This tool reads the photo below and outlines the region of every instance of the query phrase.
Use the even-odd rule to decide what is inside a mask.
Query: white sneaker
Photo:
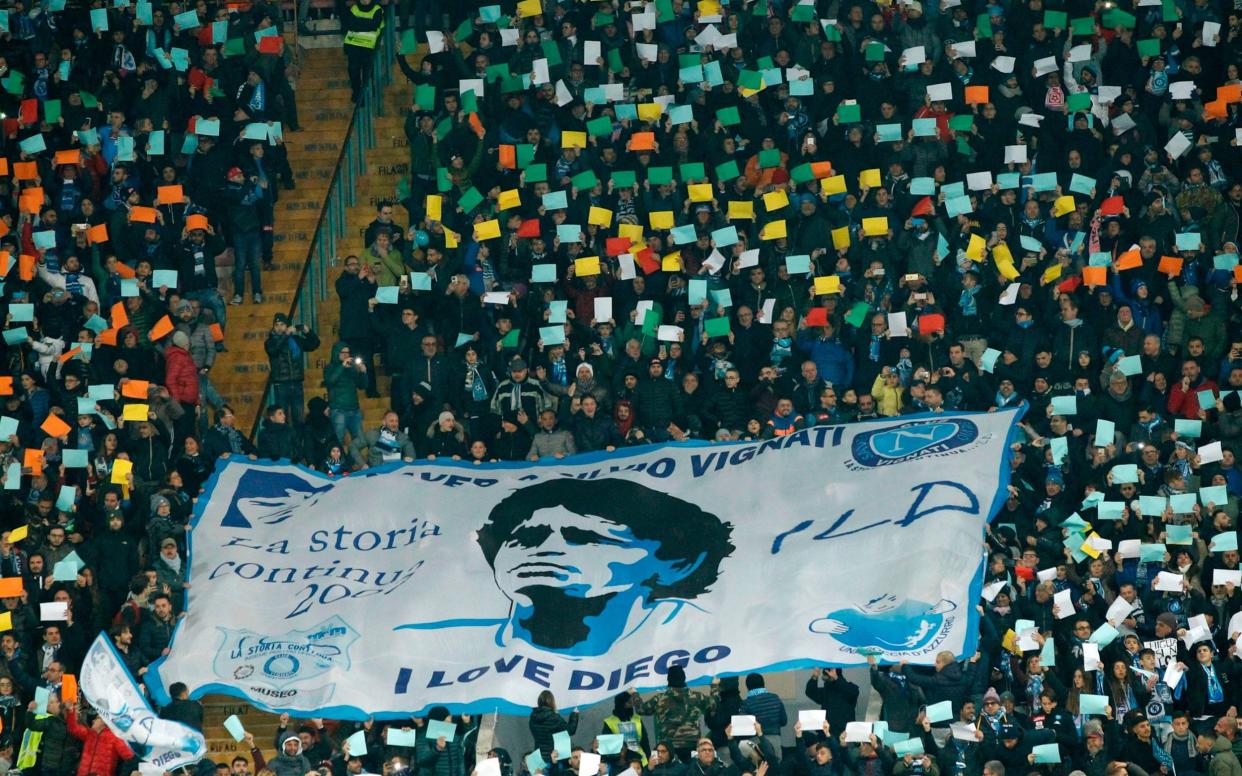
[[[241,305],[243,301],[241,294],[235,294],[230,301],[231,305]]]
[[[253,295],[253,299],[254,303],[259,304],[263,303],[263,298],[261,294],[257,293]]]

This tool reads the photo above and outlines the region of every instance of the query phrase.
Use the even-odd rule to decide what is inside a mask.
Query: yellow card
[[[599,275],[601,271],[599,257],[584,257],[575,259],[575,275],[581,277]]]
[[[122,419],[126,421],[148,421],[149,405],[144,403],[133,403],[127,404],[123,407],[123,412]]]
[[[886,236],[888,229],[888,218],[885,216],[863,218],[863,230],[864,236]]]
[[[474,225],[474,235],[476,240],[482,240],[498,238],[500,235],[500,225],[498,219],[491,219],[491,220],[480,222]]]
[[[845,193],[847,189],[846,181],[844,175],[836,175],[823,179],[821,184],[825,193],[831,195]]]
[[[859,177],[860,187],[866,187],[877,188],[881,186],[881,174],[879,168],[872,168],[861,172]]]
[[[587,223],[605,228],[610,226],[612,222],[613,212],[605,208],[595,206],[591,206]]]
[[[691,184],[687,186],[688,195],[692,202],[710,202],[713,197],[713,186],[709,183],[703,184]]]
[[[763,197],[765,208],[769,212],[785,207],[789,205],[789,199],[787,193],[783,188],[766,194]]]
[[[525,18],[535,16],[542,14],[542,10],[540,0],[520,0],[516,6],[516,13],[519,18]]]
[[[658,211],[649,213],[650,224],[653,229],[662,230],[672,229],[674,225],[674,213],[671,211]]]
[[[753,201],[729,201],[728,206],[728,217],[731,219],[746,219],[753,220],[755,217],[754,205]]]
[[[12,622],[12,615],[10,611],[5,611],[0,614],[0,632],[9,631],[13,629]]]
[[[1066,195],[1057,198],[1054,203],[1053,210],[1054,216],[1058,217],[1074,211],[1076,207],[1075,201],[1073,196]]]
[[[443,197],[440,195],[428,195],[426,199],[426,210],[428,219],[434,221],[442,221],[442,213]]]
[[[9,543],[16,543],[25,539],[28,534],[28,525],[23,525],[10,531],[8,539]]]
[[[814,290],[816,295],[836,294],[841,292],[841,284],[839,276],[835,275],[814,277]]]
[[[1045,285],[1060,278],[1062,273],[1062,266],[1058,263],[1047,268],[1044,272],[1041,278],[1041,282]]]
[[[502,191],[499,196],[499,210],[506,210],[516,208],[521,205],[520,191],[517,188],[512,190]]]
[[[657,121],[663,112],[663,106],[658,103],[644,103],[637,106],[638,117],[642,121]]]
[[[983,261],[983,254],[986,244],[986,242],[982,236],[976,234],[972,234],[968,245],[965,252],[968,257],[977,263]]]
[[[642,246],[644,241],[643,236],[643,228],[638,224],[618,224],[618,236],[631,239],[631,246]]]
[[[851,239],[849,227],[839,227],[831,231],[833,243],[835,249],[843,249],[848,248],[851,244]]]
[[[663,272],[680,272],[682,268],[681,253],[682,252],[678,251],[662,257],[661,263]]]
[[[586,132],[582,131],[566,131],[562,132],[561,149],[576,147],[584,149],[587,145]]]
[[[117,458],[113,462],[110,481],[113,484],[127,485],[126,476],[131,473],[133,466],[132,461]]]
[[[761,232],[761,240],[773,240],[787,237],[787,226],[785,220],[779,220],[764,225]]]
[[[457,233],[447,228],[444,229],[446,248],[455,248],[459,246],[460,242],[460,234]]]

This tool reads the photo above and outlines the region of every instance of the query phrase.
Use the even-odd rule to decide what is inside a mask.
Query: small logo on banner
[[[881,430],[860,433],[853,439],[851,452],[858,465],[870,468],[895,464],[961,448],[975,441],[979,435],[978,427],[973,422],[960,418],[940,420],[916,420]]]
[[[280,635],[259,634],[247,629],[237,630],[219,627],[224,639],[213,662],[213,669],[218,678],[255,682],[252,690],[269,697],[284,698],[299,694],[299,690],[289,688],[292,684],[320,678],[335,669],[344,671],[350,668],[349,648],[361,635],[337,615],[310,629],[293,631]],[[326,701],[335,686],[330,684],[311,691]]]
[[[829,635],[846,647],[862,653],[876,649],[889,653],[926,651],[937,646],[953,624],[954,618],[948,615],[957,608],[954,603],[943,599],[935,604],[909,599],[901,601],[895,596],[886,594],[873,599],[863,606],[840,609],[810,623],[809,630],[814,633]]]

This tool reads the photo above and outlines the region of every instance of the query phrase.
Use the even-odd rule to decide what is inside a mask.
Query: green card
[[[868,43],[865,49],[865,61],[871,63],[884,61],[885,55],[885,48],[884,44],[876,41],[873,41]]]
[[[520,330],[515,328],[510,330],[501,341],[502,348],[512,349],[518,347],[520,334]]]
[[[990,15],[987,13],[977,15],[976,26],[976,38],[990,38],[993,34],[992,26],[990,20]]]
[[[245,54],[245,41],[241,38],[230,38],[224,43],[223,52],[225,57],[239,56]]]
[[[486,77],[486,82],[491,83],[509,77],[510,73],[508,63],[500,63],[487,66],[485,71]]]
[[[661,320],[661,314],[654,308],[648,310],[644,317],[641,329],[643,333],[650,336],[654,336]]]
[[[524,178],[526,183],[531,183],[546,182],[548,179],[547,164],[531,164],[524,168]]]
[[[591,136],[597,137],[610,135],[613,130],[613,124],[611,118],[607,116],[602,116],[597,118],[589,120],[586,125],[587,131]]]
[[[697,163],[685,163],[679,166],[679,174],[682,181],[687,182],[705,179],[706,177],[705,167],[703,163],[695,162]]]
[[[666,166],[659,167],[653,166],[648,168],[647,173],[647,180],[653,185],[662,185],[671,184],[673,179],[673,171],[672,167]]]
[[[814,179],[815,177],[813,169],[810,163],[803,163],[794,168],[790,173],[792,180],[796,183],[804,183]]]
[[[845,321],[856,328],[861,328],[863,325],[869,312],[870,308],[868,303],[859,301],[855,304],[845,316]]]
[[[758,155],[759,163],[760,168],[765,169],[779,167],[781,163],[781,151],[777,148],[771,149],[761,150]]]
[[[1061,11],[1045,10],[1043,23],[1046,28],[1055,29],[1065,29],[1067,26],[1067,21],[1068,17],[1066,12]]]
[[[969,114],[958,114],[951,117],[949,121],[949,128],[955,131],[962,132],[969,132],[973,126],[973,115]]]
[[[443,193],[447,192],[453,188],[452,180],[448,174],[447,169],[440,167],[436,169],[437,181],[437,188],[438,192]]]
[[[593,170],[587,170],[571,177],[571,184],[581,190],[590,190],[598,184],[598,178]]]
[[[608,49],[606,56],[607,65],[610,72],[614,73],[618,73],[622,71],[624,67],[620,54],[620,50],[616,48]]]
[[[616,189],[627,188],[632,188],[636,183],[636,172],[632,171],[613,171],[611,174],[611,179]]]
[[[434,110],[436,98],[435,93],[435,87],[429,84],[425,84],[416,86],[414,103],[419,109],[427,111]]]
[[[1137,46],[1138,53],[1140,57],[1155,57],[1160,55],[1160,44],[1158,39],[1151,39],[1143,39],[1138,41]]]
[[[1075,18],[1070,21],[1070,29],[1072,34],[1076,36],[1090,36],[1094,34],[1094,27],[1095,21],[1093,17],[1083,17]]]
[[[467,114],[478,113],[477,98],[475,92],[472,90],[462,93],[460,101],[462,111]]]
[[[60,99],[53,99],[44,101],[44,109],[45,121],[50,124],[56,124],[60,118],[62,113],[62,105]]]
[[[815,8],[813,4],[796,4],[791,11],[790,17],[793,22],[800,23],[810,23],[815,21]]]
[[[411,27],[402,32],[399,44],[398,52],[403,55],[407,55],[416,52],[417,48],[417,43],[415,35],[415,30]]]
[[[434,133],[437,139],[441,141],[452,131],[452,118],[446,117],[435,125]]]
[[[562,64],[562,60],[560,55],[560,51],[556,41],[552,40],[544,40],[541,44],[544,58],[548,60],[549,67],[554,67]]]
[[[1114,7],[1105,12],[1103,18],[1103,24],[1105,28],[1110,28],[1122,27],[1132,29],[1136,26],[1136,20],[1135,16],[1131,14]]]
[[[832,20],[827,20],[821,19],[820,22],[825,35],[825,39],[830,42],[841,42],[841,35],[840,31]]]
[[[737,163],[734,159],[718,165],[715,168],[716,177],[722,181],[727,181],[732,180],[740,176],[740,171]]]
[[[763,88],[764,84],[762,74],[756,71],[740,70],[737,83],[740,87],[752,90],[759,90]]]
[[[726,127],[741,124],[738,107],[733,106],[718,109],[716,115],[721,125]]]
[[[705,321],[704,330],[708,337],[726,336],[731,332],[730,319],[726,316],[708,319]]]
[[[473,21],[470,17],[470,13],[465,16],[467,16],[453,33],[453,37],[459,41],[465,40],[470,37],[473,31]]]
[[[533,162],[536,150],[534,144],[517,144],[515,151],[515,161],[517,166],[524,169]]]
[[[1091,110],[1091,95],[1087,92],[1080,92],[1069,95],[1066,105],[1068,112],[1087,111]]]
[[[461,195],[458,204],[464,212],[468,214],[478,207],[483,202],[484,196],[473,186]]]
[[[80,91],[79,94],[84,107],[92,110],[99,106],[98,99],[92,94],[85,91]]]
[[[837,113],[838,123],[842,124],[857,123],[861,121],[861,110],[859,105],[842,103],[838,107]]]

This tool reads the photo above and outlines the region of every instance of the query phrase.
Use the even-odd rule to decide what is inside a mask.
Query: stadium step
[[[289,312],[305,260],[352,110],[343,52],[338,47],[304,51],[300,79],[299,119],[306,130],[287,134],[289,161],[295,173],[296,190],[281,190],[275,213],[273,270],[263,272],[264,301],[259,305],[251,301],[253,292],[248,288],[242,306],[228,306],[226,352],[219,354],[211,374],[212,382],[238,414],[238,425],[248,432],[261,406],[269,367],[262,345],[276,312]],[[227,301],[233,296],[231,266],[221,266],[221,289]]]
[[[245,702],[223,696],[207,696],[202,701],[204,713],[204,734],[208,748],[208,758],[217,763],[229,763],[234,756],[240,755],[250,760],[250,752],[244,742],[235,742],[223,725],[224,720],[234,714],[238,716],[246,730],[254,735],[256,744],[268,760],[275,756],[274,736],[279,724],[279,716],[260,711]]]

